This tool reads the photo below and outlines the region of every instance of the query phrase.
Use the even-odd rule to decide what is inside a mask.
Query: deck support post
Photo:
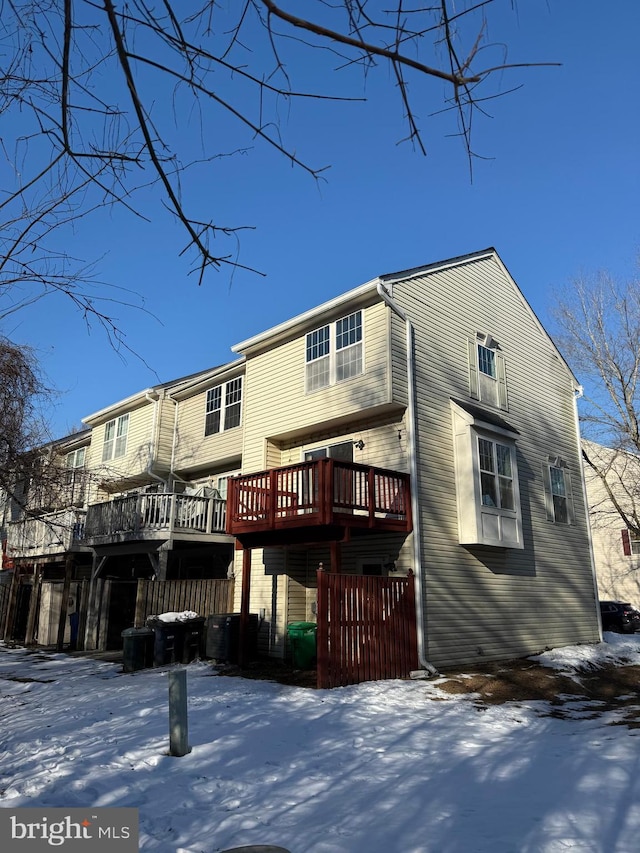
[[[241,608],[240,616],[238,657],[240,666],[245,667],[248,662],[249,636],[248,638],[249,626],[250,596],[251,570],[252,549],[244,546],[243,545],[242,550],[243,558],[242,565]]]
[[[331,573],[341,573],[341,547],[340,542],[336,540],[332,540],[330,543],[330,569]]]

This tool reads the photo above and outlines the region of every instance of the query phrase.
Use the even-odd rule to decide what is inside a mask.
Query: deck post
[[[238,657],[240,666],[245,667],[248,661],[248,640],[250,597],[251,566],[252,552],[251,548],[242,546],[243,559],[242,564],[241,609],[240,616]]]
[[[340,542],[336,540],[332,540],[330,543],[330,573],[341,573],[341,549]]]

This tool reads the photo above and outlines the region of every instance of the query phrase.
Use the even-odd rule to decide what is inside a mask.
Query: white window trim
[[[365,321],[363,309],[357,309],[330,322],[317,327],[306,333],[304,337],[305,365],[305,394],[312,394],[324,390],[337,384],[342,384],[363,375],[365,371],[365,333],[364,329]],[[337,349],[337,327],[338,323],[356,314],[360,314],[360,322],[361,336],[359,341]],[[360,357],[360,371],[344,379],[337,379],[337,360],[338,352],[345,352],[358,346],[361,350]],[[327,327],[329,328],[329,350],[327,354],[311,360],[307,360],[307,344],[308,336],[314,334]],[[329,359],[329,378],[327,383],[315,388],[310,388],[308,378],[309,366],[323,359]]]
[[[481,415],[475,416],[451,400],[454,441],[455,472],[459,535],[459,544],[518,549],[524,548],[516,446],[517,433],[513,430],[482,420]],[[511,459],[511,472],[514,509],[488,506],[482,503],[481,475],[479,456],[479,437],[509,448]]]
[[[204,436],[207,437],[241,427],[242,423],[244,403],[244,384],[242,376],[237,376],[206,390],[205,401]],[[219,389],[220,393],[220,422],[219,429],[207,432],[207,415],[214,411],[218,411],[218,409],[209,411],[209,399],[211,394]],[[227,406],[227,392],[228,386],[235,382],[240,382],[240,398],[237,402]],[[226,426],[227,414],[227,409],[230,409],[239,403],[240,411],[239,423],[232,426]]]
[[[566,462],[558,456],[549,456],[543,464],[542,469],[544,492],[545,507],[547,520],[553,523],[570,526],[575,524],[575,519],[571,473]],[[555,468],[563,471],[566,495],[567,521],[556,518],[552,489],[551,468]]]
[[[103,446],[102,461],[106,462],[126,455],[127,449],[129,425],[130,421],[129,412],[106,422],[104,428],[104,441]],[[107,439],[107,434],[108,428],[112,423],[114,426],[113,438]],[[106,451],[110,445],[110,451]],[[127,426],[122,428],[123,423]]]
[[[468,339],[469,381],[469,389],[471,398],[504,411],[508,411],[508,401],[505,359],[499,348],[497,341],[489,334],[478,332],[475,337]],[[480,371],[479,346],[494,352],[495,377]]]

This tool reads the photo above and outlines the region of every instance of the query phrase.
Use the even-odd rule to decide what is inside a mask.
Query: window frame
[[[207,437],[241,427],[242,423],[244,387],[243,376],[240,375],[207,389],[205,403],[204,436]],[[229,424],[231,413],[237,411],[237,420],[233,417],[233,422]],[[211,417],[217,414],[217,418]]]
[[[102,458],[102,462],[106,462],[126,455],[127,450],[128,434],[130,419],[130,413],[127,412],[115,418],[111,419],[105,423],[104,434]],[[113,434],[109,435],[111,426]]]
[[[570,526],[575,525],[575,516],[573,498],[572,478],[567,462],[559,456],[549,455],[543,465],[543,476],[544,496],[547,520],[552,523]],[[553,471],[562,473],[562,482],[565,494],[560,493],[557,489],[558,478],[551,473]]]
[[[469,385],[470,398],[504,411],[508,411],[508,400],[506,370],[505,360],[498,343],[491,335],[478,332],[474,338],[468,338]],[[490,364],[492,369],[488,370],[482,368]]]
[[[364,320],[363,309],[358,309],[329,323],[324,324],[306,333],[305,338],[305,394],[310,394],[350,380],[364,374]]]
[[[484,546],[514,549],[524,549],[516,438],[519,434],[504,421],[502,425],[483,419],[483,413],[476,407],[467,408],[451,399],[453,427],[456,496],[458,520],[459,544],[467,546]],[[482,475],[490,474],[494,478],[496,505],[484,498],[484,488],[488,479]],[[482,464],[481,441],[486,443],[485,450],[489,445],[494,471],[490,471]],[[510,496],[508,501],[499,498],[501,494]],[[499,481],[502,476],[504,480],[501,490]],[[503,462],[499,466],[498,459],[501,454]],[[504,459],[509,462],[505,468]]]

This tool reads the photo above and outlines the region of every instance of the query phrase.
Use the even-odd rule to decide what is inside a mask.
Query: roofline
[[[297,328],[306,325],[315,318],[335,310],[348,303],[366,296],[375,291],[380,281],[378,277],[363,284],[288,320],[264,331],[231,347],[232,352],[240,353],[266,342],[285,337]]]
[[[217,380],[234,371],[244,367],[246,363],[246,359],[242,356],[229,362],[210,369],[192,381],[184,383],[167,395],[173,399],[181,399],[194,393],[196,393],[204,387],[210,384],[212,380]]]
[[[362,298],[377,290],[378,285],[415,277],[474,260],[493,254],[497,254],[496,249],[490,248],[426,265],[392,273],[386,273],[368,281],[363,284],[288,320],[264,331],[231,347],[232,352],[243,352],[269,342],[274,342],[285,337],[296,329],[305,325],[316,318],[336,310],[345,305]]]

